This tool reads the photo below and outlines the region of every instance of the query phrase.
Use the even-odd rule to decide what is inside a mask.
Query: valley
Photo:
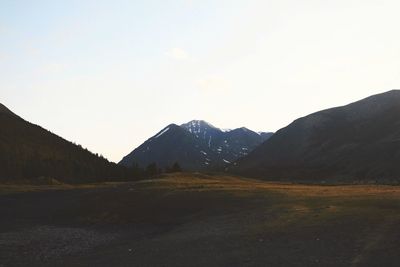
[[[242,1],[71,1],[0,1],[0,225],[0,267],[361,267],[400,267],[400,40],[398,33],[400,1],[264,1],[260,0]]]
[[[375,185],[309,185],[269,182],[225,175],[208,175],[196,173],[175,173],[135,182],[120,182],[77,185],[60,184],[43,186],[2,184],[0,190],[0,266],[215,266],[395,266],[400,260],[400,188],[395,186]]]

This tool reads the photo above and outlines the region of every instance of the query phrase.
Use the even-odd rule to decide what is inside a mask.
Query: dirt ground
[[[128,183],[112,183],[96,185],[74,186],[61,185],[45,186],[0,185],[0,266],[224,266],[400,266],[400,187],[364,185],[342,186],[326,186],[273,183],[235,177],[213,176],[198,174],[174,174],[150,180]]]

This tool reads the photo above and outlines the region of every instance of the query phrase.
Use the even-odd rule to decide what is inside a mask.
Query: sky
[[[0,102],[25,119],[117,162],[136,147],[170,123],[182,124],[193,119],[203,119],[220,128],[246,127],[256,131],[276,131],[298,118],[319,110],[349,103],[371,95],[400,87],[400,15],[400,0],[337,0],[333,1],[309,0],[144,0],[140,1],[130,0],[47,0],[0,0]]]

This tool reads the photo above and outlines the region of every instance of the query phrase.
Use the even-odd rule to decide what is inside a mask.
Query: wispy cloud
[[[173,59],[183,61],[190,59],[188,52],[183,49],[178,47],[174,47],[167,52],[166,53],[167,56]]]
[[[32,57],[35,57],[40,56],[41,53],[40,49],[37,48],[31,45],[27,45],[25,48],[25,50],[27,54],[28,55]]]
[[[225,92],[229,91],[231,87],[231,83],[227,80],[222,77],[215,76],[211,76],[203,79],[197,80],[196,83],[199,89],[205,92],[209,92],[213,93],[218,92]]]
[[[2,53],[0,50],[0,62],[3,61],[7,60],[8,59],[8,55],[6,53]]]
[[[4,25],[0,24],[0,34],[4,34],[10,31],[9,30],[5,25]]]
[[[42,65],[41,65],[38,70],[38,74],[42,74],[45,75],[50,74],[54,74],[62,72],[66,70],[67,66],[66,64],[58,63],[47,63]]]

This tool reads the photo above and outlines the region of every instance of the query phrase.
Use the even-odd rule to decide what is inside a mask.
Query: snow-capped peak
[[[181,125],[181,127],[183,127],[192,133],[197,134],[207,131],[209,129],[218,129],[209,123],[203,120],[193,120],[189,122]]]

